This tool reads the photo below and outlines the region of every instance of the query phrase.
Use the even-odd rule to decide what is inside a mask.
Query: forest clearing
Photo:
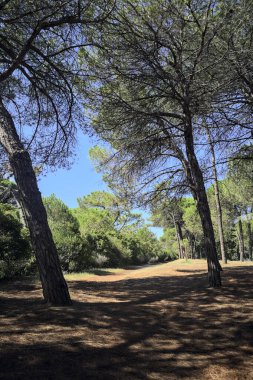
[[[64,307],[46,306],[41,299],[41,287],[38,281],[27,279],[2,282],[0,286],[1,306],[0,331],[1,371],[0,378],[9,379],[148,379],[208,379],[230,380],[253,379],[253,302],[252,298],[253,274],[253,264],[248,262],[229,262],[223,269],[223,288],[207,288],[207,272],[205,260],[177,260],[169,263],[129,269],[104,269],[86,274],[71,274],[66,276],[73,302],[72,306]]]
[[[178,380],[253,380],[253,23],[253,1],[243,0],[22,0],[0,0],[0,340],[0,380]]]

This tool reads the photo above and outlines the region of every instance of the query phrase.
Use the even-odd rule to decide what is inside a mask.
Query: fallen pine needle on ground
[[[177,260],[170,263],[141,267],[122,269],[102,269],[80,274],[66,275],[74,305],[70,307],[50,307],[43,304],[40,283],[34,279],[19,280],[0,283],[1,318],[0,323],[0,379],[113,379],[124,380],[147,379],[153,380],[174,379],[227,380],[253,379],[253,264],[248,262],[229,262],[222,273],[223,285],[221,289],[208,288],[206,262],[203,260]]]

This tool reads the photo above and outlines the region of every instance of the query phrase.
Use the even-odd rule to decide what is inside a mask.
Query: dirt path
[[[38,283],[31,283],[24,281],[0,284],[1,317],[0,322],[0,379],[113,379],[123,380],[144,379],[197,379],[218,380],[253,379],[253,266],[246,264],[240,265],[232,263],[223,271],[223,289],[211,289],[207,287],[205,261],[196,261],[188,264],[178,261],[172,263],[139,269],[122,271],[112,274],[108,271],[105,275],[73,278],[69,283],[74,303],[72,307],[65,308],[55,307],[47,307],[41,303],[41,290]]]

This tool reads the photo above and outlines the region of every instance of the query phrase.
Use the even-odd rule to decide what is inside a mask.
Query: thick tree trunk
[[[218,228],[220,241],[220,245],[222,260],[225,265],[227,262],[225,244],[223,225],[222,215],[222,211],[220,199],[220,195],[218,183],[218,177],[216,167],[216,161],[214,148],[210,133],[208,128],[206,128],[208,139],[212,157],[212,167],[214,179],[214,189],[216,205],[217,214]]]
[[[242,262],[244,259],[244,240],[242,224],[241,217],[238,222],[238,241],[239,245],[240,261]]]
[[[212,287],[221,287],[221,279],[220,272],[222,269],[218,260],[213,227],[211,217],[210,210],[207,198],[203,177],[194,149],[192,129],[191,125],[191,121],[189,121],[189,126],[186,127],[185,132],[185,140],[187,160],[186,175],[193,195],[196,201],[197,207],[200,217],[203,231],[206,254],[208,266],[208,273],[209,285]]]
[[[36,176],[33,170],[32,163],[29,154],[24,148],[17,133],[11,116],[0,99],[0,142],[7,153],[20,194],[21,201],[23,206],[31,238],[35,253],[42,284],[44,298],[46,302],[55,305],[67,305],[71,304],[68,288],[62,273],[58,256],[55,245],[53,241],[51,232],[48,225],[46,212],[42,200],[37,184]]]

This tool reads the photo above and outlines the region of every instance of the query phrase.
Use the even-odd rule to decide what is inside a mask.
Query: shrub
[[[28,234],[26,230],[19,221],[15,208],[12,206],[4,204],[0,204],[0,278],[10,278],[16,275],[22,274],[25,269],[29,259],[31,256],[31,250],[29,242]]]

